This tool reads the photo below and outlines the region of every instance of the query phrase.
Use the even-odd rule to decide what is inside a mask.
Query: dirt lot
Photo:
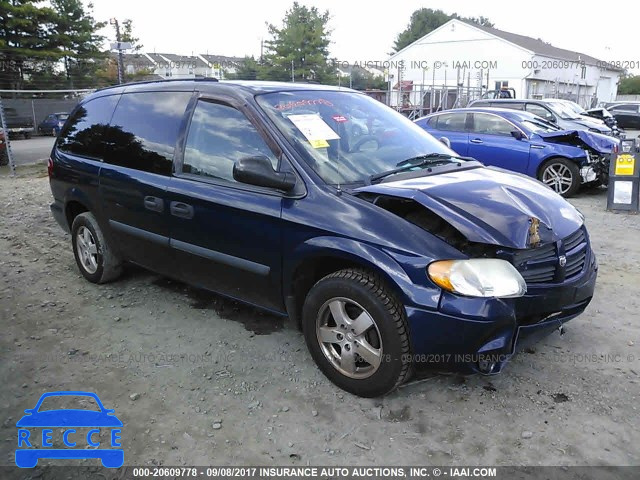
[[[586,192],[573,201],[585,215],[601,268],[595,297],[586,313],[569,323],[564,337],[555,334],[515,358],[502,374],[494,377],[431,376],[404,387],[382,399],[361,399],[338,390],[319,373],[307,352],[302,335],[289,322],[132,267],[120,281],[100,287],[83,280],[74,263],[69,236],[58,227],[48,211],[51,198],[47,177],[30,171],[15,179],[0,177],[0,328],[1,465],[13,465],[17,422],[24,409],[32,408],[42,393],[53,390],[95,391],[125,424],[122,433],[126,465],[192,465],[229,464],[328,465],[413,464],[452,465],[640,465],[638,420],[640,401],[640,333],[638,315],[640,289],[640,216],[605,213],[606,192]]]

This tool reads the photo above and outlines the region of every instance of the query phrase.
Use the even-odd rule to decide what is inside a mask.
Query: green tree
[[[254,57],[245,56],[244,60],[240,62],[234,73],[226,73],[224,77],[228,79],[241,80],[256,80],[258,77],[258,73],[260,69],[260,64],[256,61]]]
[[[56,13],[50,7],[42,6],[43,0],[0,0],[0,84],[3,88],[12,89],[23,89],[26,81],[41,68],[43,62],[54,61],[60,58],[60,53],[50,34],[57,17]]]
[[[457,19],[473,23],[481,26],[494,27],[491,21],[485,17],[461,17],[457,14],[448,14],[441,10],[435,10],[428,8],[422,8],[413,12],[411,16],[409,24],[404,31],[397,35],[393,48],[395,52],[402,49],[453,19]]]
[[[92,15],[93,4],[89,3],[86,10],[81,0],[49,0],[57,15],[51,33],[51,39],[57,45],[64,64],[64,70],[66,74],[69,87],[74,88],[79,88],[91,86],[97,70],[101,68],[102,64],[106,58],[106,53],[102,51],[100,47],[105,38],[96,32],[105,26],[106,22],[97,22]]]
[[[121,42],[128,42],[132,44],[132,51],[136,53],[140,52],[143,46],[140,42],[139,38],[134,36],[133,31],[132,19],[125,19],[122,24],[122,29]]]
[[[328,47],[330,43],[330,33],[328,29],[329,11],[322,13],[315,7],[310,8],[294,2],[292,8],[285,13],[282,29],[268,23],[269,34],[273,37],[265,43],[267,52],[258,70],[258,79],[289,81],[294,77],[296,81],[317,81],[321,83],[335,81],[336,75],[334,66],[330,62],[328,56]]]
[[[618,87],[618,94],[623,95],[640,95],[640,75],[624,75],[620,80]]]
[[[357,90],[378,89],[386,89],[387,85],[382,75],[375,75],[364,69],[355,68],[351,71],[351,75],[342,75],[339,83],[343,86],[349,86],[349,87]]]

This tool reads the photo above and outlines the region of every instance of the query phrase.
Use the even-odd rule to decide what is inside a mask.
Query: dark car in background
[[[467,108],[435,113],[416,120],[415,123],[433,135],[449,144],[459,155],[471,157],[485,164],[525,174],[538,179],[561,195],[568,197],[576,193],[582,184],[593,185],[607,184],[610,155],[618,143],[615,138],[591,132],[576,130],[563,130],[533,114],[523,111],[498,108]]]
[[[621,102],[619,103],[607,104],[606,108],[616,119],[618,124],[621,128],[632,129],[640,129],[640,102]]]
[[[69,116],[69,114],[65,112],[58,113],[53,113],[48,115],[38,126],[38,132],[41,134],[57,136],[63,126],[65,122]]]
[[[298,321],[313,359],[328,378],[344,390],[366,397],[382,395],[400,386],[417,366],[446,367],[486,374],[497,374],[525,341],[556,329],[582,312],[592,299],[598,269],[582,215],[559,195],[535,180],[463,158],[399,113],[361,93],[344,88],[295,83],[194,80],[131,84],[101,90],[84,99],[70,115],[52,151],[49,167],[53,217],[71,234],[72,247],[80,273],[90,282],[101,283],[118,278],[126,261],[245,302]],[[352,117],[373,128],[364,132],[347,125]]]
[[[581,115],[575,112],[561,101],[554,99],[537,100],[533,99],[491,99],[489,100],[477,100],[469,104],[469,107],[491,107],[525,111],[538,116],[564,130],[586,130],[608,135],[614,135],[613,130],[600,120]]]
[[[22,135],[26,139],[30,138],[34,131],[34,122],[32,117],[28,115],[21,115],[15,108],[9,107],[4,108],[6,126],[10,137],[14,140],[18,135]]]
[[[594,108],[587,110],[585,109],[577,103],[569,100],[557,100],[562,102],[569,108],[579,115],[594,118],[604,122],[608,127],[612,129],[614,136],[619,136],[620,134],[619,128],[615,117],[604,107]]]

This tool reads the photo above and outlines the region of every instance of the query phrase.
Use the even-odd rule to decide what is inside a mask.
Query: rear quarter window
[[[105,148],[105,136],[109,127],[109,123],[120,95],[111,95],[90,100],[79,106],[74,112],[66,124],[57,141],[57,148],[62,151],[90,158],[102,159]]]
[[[170,175],[179,129],[185,113],[186,107],[192,94],[191,92],[144,92],[123,94],[113,116],[109,130],[108,143],[104,159],[107,163],[157,174]]]

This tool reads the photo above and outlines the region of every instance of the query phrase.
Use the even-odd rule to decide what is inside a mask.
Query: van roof
[[[356,91],[349,88],[311,83],[298,82],[294,83],[286,82],[262,81],[236,80],[227,80],[219,81],[214,78],[195,78],[193,79],[177,79],[155,80],[129,83],[115,86],[107,87],[96,92],[123,93],[133,91],[176,90],[187,90],[216,91],[225,86],[244,91],[251,94],[286,91],[307,90],[334,91]]]

